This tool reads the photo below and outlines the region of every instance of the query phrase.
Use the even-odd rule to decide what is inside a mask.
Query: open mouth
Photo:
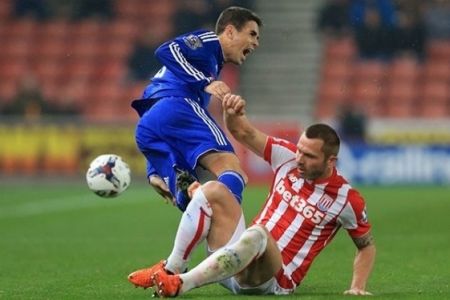
[[[248,56],[252,51],[252,49],[250,48],[245,49],[243,50],[243,54],[244,56]]]

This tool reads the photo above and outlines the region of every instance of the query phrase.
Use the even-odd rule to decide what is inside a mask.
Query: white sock
[[[175,274],[183,272],[186,268],[192,253],[196,246],[205,239],[209,231],[211,223],[212,210],[201,188],[198,188],[194,194],[191,200],[182,216],[177,232],[172,252],[167,260],[165,269]]]
[[[234,244],[221,248],[210,256],[189,272],[179,275],[183,282],[181,293],[186,292],[194,288],[202,286],[210,283],[217,282],[230,277],[240,272],[256,258],[262,255],[265,251],[267,243],[267,236],[264,230],[258,226],[252,226],[244,232],[239,240]]]

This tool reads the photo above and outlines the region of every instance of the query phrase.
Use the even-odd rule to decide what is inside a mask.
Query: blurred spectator
[[[323,33],[328,36],[333,37],[341,37],[350,33],[350,23],[349,10],[350,6],[349,0],[328,0],[325,4],[320,10],[317,22],[317,28]]]
[[[211,3],[211,13],[210,15],[211,19],[211,23],[214,23],[217,19],[222,11],[228,7],[233,6],[238,6],[247,8],[253,10],[254,8],[254,0],[209,0]]]
[[[193,0],[189,1],[179,0],[176,12],[174,16],[175,30],[175,35],[179,35],[181,34],[199,29],[207,29],[214,30],[215,24],[214,16],[211,15],[212,11],[212,7],[208,1],[204,0]]]
[[[347,104],[341,108],[341,109],[338,121],[339,122],[338,126],[340,135],[344,141],[349,142],[358,143],[365,142],[366,138],[366,119],[365,115],[361,112],[357,110],[349,104]]]
[[[50,18],[51,14],[51,10],[46,0],[14,0],[14,6],[13,8],[14,12],[14,16],[19,17],[32,17],[40,21],[44,21]]]
[[[428,36],[431,39],[450,39],[450,0],[438,0],[436,1],[431,1],[427,2],[425,9],[424,16],[424,20]]]
[[[94,0],[96,1],[88,0],[78,0],[74,2],[72,17],[73,20],[78,21],[84,19],[93,17],[105,21],[111,20],[114,16],[113,11],[113,4],[111,0]]]
[[[381,21],[381,17],[378,10],[373,7],[366,7],[364,17],[363,23],[355,29],[355,37],[360,57],[364,59],[373,59],[388,60],[392,57],[395,45],[394,36],[394,29],[391,27],[386,25]]]
[[[397,19],[395,7],[391,0],[352,0],[350,8],[350,21],[352,26],[356,28],[364,25],[367,14],[367,9],[376,10],[379,16],[379,21],[382,26],[387,28],[391,28],[395,26],[397,22]]]
[[[398,16],[398,28],[395,29],[395,52],[397,56],[410,55],[421,61],[425,58],[426,29],[424,24],[422,20],[419,15],[414,14],[410,11],[399,11]]]
[[[128,75],[131,80],[147,80],[157,72],[162,66],[155,56],[154,53],[158,46],[168,38],[165,33],[161,32],[157,27],[151,26],[147,26],[148,29],[142,32],[135,42],[132,52],[128,59],[128,65],[129,71]]]
[[[42,115],[50,112],[50,108],[47,103],[43,96],[42,92],[40,88],[39,83],[33,74],[27,74],[22,80],[19,84],[16,95],[15,96],[10,104],[3,108],[3,112],[5,115],[22,116],[27,120],[34,120],[39,119]]]

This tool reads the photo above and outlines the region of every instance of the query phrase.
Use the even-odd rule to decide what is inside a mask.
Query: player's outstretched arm
[[[344,292],[344,294],[349,295],[372,295],[371,293],[365,290],[367,281],[372,270],[375,260],[376,250],[371,233],[369,232],[361,237],[353,238],[353,240],[358,249],[356,256],[354,260],[353,271],[353,276],[351,285],[350,289]]]
[[[225,123],[228,129],[235,139],[259,156],[264,157],[264,151],[267,139],[267,135],[253,126],[246,116],[245,111],[246,102],[240,95],[226,94],[222,101],[222,105]]]

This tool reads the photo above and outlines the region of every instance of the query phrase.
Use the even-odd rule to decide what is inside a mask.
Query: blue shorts
[[[202,108],[198,103],[188,98],[174,97],[167,97],[159,100],[142,116],[137,125],[136,132],[136,142],[139,149],[145,156],[147,160],[147,175],[158,174],[165,181],[173,195],[176,195],[176,168],[182,169],[191,172],[191,174],[196,175],[194,171],[200,157],[204,154],[211,151],[224,152],[234,152],[232,145],[223,132],[207,111]]]

